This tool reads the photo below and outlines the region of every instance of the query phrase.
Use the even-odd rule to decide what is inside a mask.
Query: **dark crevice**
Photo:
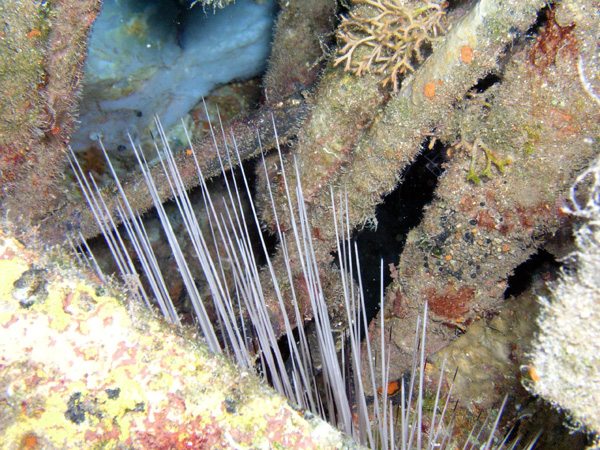
[[[548,2],[545,6],[538,11],[536,21],[532,24],[524,35],[529,38],[537,36],[547,23],[550,17],[550,15],[555,8],[556,2]]]
[[[512,442],[516,439],[520,439],[521,444],[531,442],[535,437],[536,441],[535,449],[575,450],[588,448],[593,442],[593,433],[587,433],[571,421],[568,412],[558,410],[550,404],[537,397],[532,396],[520,405],[521,411],[536,411],[535,414],[523,414],[515,419],[505,436],[505,442]],[[519,449],[526,448],[524,444],[517,447]],[[544,432],[536,438],[541,429]]]
[[[259,241],[257,233],[253,242],[254,254],[258,265],[262,267],[267,264],[267,260],[266,256],[273,258],[277,251],[279,242],[278,235],[272,232],[260,222],[260,230],[255,230],[261,233],[266,247],[266,255]],[[261,181],[258,173],[264,170],[261,157],[256,157],[241,163],[248,182],[249,194],[256,208],[256,203],[258,186]],[[252,228],[255,225],[254,220],[247,214],[246,220],[252,223]],[[256,213],[260,215],[260,210]],[[241,188],[243,186],[237,185]],[[261,220],[259,216],[259,221]]]
[[[536,277],[539,277],[546,281],[552,281],[557,279],[561,265],[552,254],[542,249],[541,249],[516,268],[513,273],[508,279],[508,286],[504,294],[504,298],[516,297],[524,292],[532,284]]]
[[[512,42],[508,44],[504,52],[504,56],[499,59],[497,70],[488,74],[477,81],[475,85],[470,88],[467,93],[467,97],[476,94],[480,94],[486,91],[491,87],[502,82],[502,76],[506,65],[512,58],[513,53],[523,47],[524,43],[529,41],[537,36],[550,18],[552,17],[552,3],[538,11],[537,21],[524,33],[520,33],[517,29],[509,30],[513,38]]]
[[[390,274],[389,265],[398,263],[409,231],[421,222],[424,212],[424,207],[433,200],[439,177],[444,171],[442,164],[445,162],[445,146],[438,141],[429,149],[430,139],[422,144],[423,150],[411,165],[406,168],[402,175],[402,181],[393,192],[384,197],[383,201],[376,209],[376,216],[378,224],[376,229],[364,229],[355,233],[352,239],[352,249],[355,242],[358,248],[367,321],[369,321],[379,312],[381,295],[380,272],[381,263],[383,264],[384,288],[392,281]],[[334,263],[339,264],[338,257],[334,254]]]
[[[467,92],[470,94],[479,94],[484,92],[491,87],[496,84],[501,82],[501,78],[500,74],[496,73],[490,73],[484,77],[477,81],[477,83]]]

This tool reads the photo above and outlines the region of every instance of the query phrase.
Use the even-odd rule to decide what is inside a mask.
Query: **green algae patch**
[[[226,359],[209,353],[201,343],[201,338],[192,330],[171,326],[153,316],[152,312],[128,300],[122,291],[118,293],[108,288],[100,289],[78,270],[44,263],[32,252],[3,234],[0,241],[0,341],[11,344],[0,347],[0,440],[9,448],[18,448],[24,442],[35,442],[44,448],[92,448],[115,449],[209,448],[218,445],[222,448],[321,448],[343,442],[343,435],[320,421],[307,421],[282,398],[265,386],[252,374],[240,371]],[[39,295],[40,285],[46,294]],[[323,425],[327,431],[323,437]]]

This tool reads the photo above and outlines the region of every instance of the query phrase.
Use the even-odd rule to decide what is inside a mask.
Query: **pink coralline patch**
[[[4,323],[3,328],[8,329],[10,326],[19,321],[19,317],[18,316],[13,314],[10,319],[6,322]]]
[[[119,343],[119,347],[113,355],[112,359],[116,366],[121,366],[136,365],[137,361],[136,357],[137,349],[132,346],[128,346],[126,342],[123,341]]]
[[[155,420],[151,422],[147,420],[145,423],[145,431],[135,432],[131,439],[132,443],[141,444],[141,447],[156,450],[165,450],[169,449],[182,450],[196,449],[194,450],[213,448],[225,442],[221,430],[213,426],[200,424],[200,417],[185,423],[175,422],[167,419],[167,412],[163,411],[155,415]]]
[[[87,360],[86,353],[82,349],[75,346],[73,346],[73,351],[76,356],[80,357],[85,360]]]
[[[292,412],[288,410],[282,410],[276,415],[265,414],[265,418],[269,424],[269,429],[268,433],[269,441],[276,443],[287,449],[295,449],[299,450],[310,449],[314,449],[315,447],[314,443],[302,433],[291,433],[285,428],[290,419]]]
[[[140,379],[144,379],[148,378],[151,374],[152,373],[150,369],[147,365],[143,365],[138,372],[138,376]]]
[[[191,435],[183,436],[177,432],[166,432],[157,436],[152,433],[140,433],[135,440],[145,448],[149,448],[157,450],[169,450],[173,449],[178,450],[201,449],[210,448],[219,443],[218,439],[215,439],[201,433],[196,432]]]
[[[230,430],[230,433],[232,440],[241,445],[249,446],[252,442],[252,432],[247,430],[239,429],[234,429]]]
[[[5,250],[5,251],[0,257],[1,260],[12,260],[16,254],[11,248]]]
[[[167,393],[167,396],[169,400],[169,409],[172,411],[176,411],[180,413],[181,414],[185,413],[186,409],[185,399],[171,393]]]
[[[92,431],[91,429],[86,430],[84,436],[86,442],[93,442],[118,441],[120,437],[121,433],[118,426],[112,425],[110,429],[107,430],[104,424],[100,423],[96,431]]]
[[[63,311],[66,314],[72,315],[74,313],[70,310],[73,304],[74,295],[72,291],[65,296],[65,297],[63,301]]]

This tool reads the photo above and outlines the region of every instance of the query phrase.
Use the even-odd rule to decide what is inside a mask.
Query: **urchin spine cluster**
[[[389,361],[374,361],[369,338],[361,345],[361,334],[368,336],[363,296],[354,289],[351,273],[361,268],[344,265],[344,261],[352,261],[348,254],[358,251],[340,237],[348,237],[350,232],[343,209],[344,197],[336,200],[332,191],[333,224],[336,230],[341,264],[340,273],[345,290],[344,299],[349,327],[346,339],[348,362],[340,362],[331,330],[328,311],[321,286],[300,182],[295,186],[297,205],[288,204],[293,243],[299,248],[304,277],[316,326],[318,349],[310,349],[304,329],[304,320],[294,301],[296,324],[290,323],[279,289],[280,282],[294,283],[288,266],[288,280],[278,280],[268,257],[264,270],[268,270],[283,313],[286,334],[293,337],[293,329],[297,327],[299,339],[288,339],[290,360],[284,360],[267,310],[257,264],[252,250],[247,221],[259,221],[251,200],[252,217],[244,217],[239,191],[250,189],[242,167],[243,187],[226,179],[228,202],[227,217],[217,217],[211,196],[199,167],[198,174],[206,208],[211,222],[211,237],[203,235],[177,168],[164,130],[157,120],[160,145],[156,144],[156,153],[170,184],[176,203],[209,285],[221,331],[227,338],[220,340],[201,298],[168,217],[159,198],[143,152],[131,141],[185,285],[192,299],[198,322],[210,350],[216,353],[229,353],[243,370],[252,370],[258,352],[262,373],[268,373],[274,389],[302,407],[328,419],[341,430],[373,449],[423,449],[444,448],[452,442],[452,424],[444,419],[449,408],[450,394],[443,400],[440,395],[442,379],[439,383],[428,433],[423,432],[426,308],[417,326],[410,382],[402,385],[400,409],[388,402],[387,389],[380,389],[381,396],[375,395],[371,407],[365,391],[378,392],[378,386],[387,386],[389,381]],[[153,292],[145,292],[116,224],[112,221],[98,188],[91,177],[85,176],[72,153],[71,162],[82,189],[125,279],[133,293],[149,305],[154,298],[166,319],[175,324],[180,323],[139,214],[132,209],[109,161],[116,185],[122,196],[118,212]],[[311,354],[317,350],[321,356],[325,392],[320,392]],[[482,442],[481,431],[471,433],[470,443],[481,442],[483,450],[491,448],[499,416],[488,438]],[[226,250],[226,257],[212,257],[208,250],[208,240],[219,240]],[[223,173],[232,167],[231,158],[240,158],[234,148],[229,151],[228,161],[221,160]],[[242,303],[251,320],[251,330],[244,326],[245,321],[239,317]],[[224,265],[232,265],[234,289],[225,277]],[[287,254],[288,244],[284,235],[279,234],[281,251]],[[382,327],[380,355],[388,354]],[[286,175],[281,173],[288,199],[292,198]],[[362,358],[367,356],[369,373],[362,373]],[[376,379],[375,364],[380,365],[383,379]],[[196,156],[190,143],[191,155]],[[261,241],[266,254],[266,243]],[[371,384],[367,390],[363,383]]]

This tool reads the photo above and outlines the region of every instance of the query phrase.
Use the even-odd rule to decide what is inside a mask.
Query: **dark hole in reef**
[[[547,23],[549,19],[553,17],[553,12],[556,6],[556,2],[548,2],[545,6],[538,11],[537,15],[536,20],[529,28],[524,35],[525,37],[530,38],[535,38],[539,34],[542,29]]]
[[[468,93],[473,94],[478,94],[484,92],[492,86],[496,84],[501,82],[501,78],[500,74],[495,73],[491,73],[478,80],[476,84],[472,86]]]
[[[285,367],[288,375],[292,373],[293,367],[292,354],[290,350],[290,337],[288,334],[284,334],[278,339],[277,343],[282,359],[285,363]],[[273,375],[269,366],[266,362],[265,355],[262,353],[262,359],[265,359],[265,363],[261,365],[261,358],[257,359],[255,368],[258,374],[265,378],[270,385],[273,386]],[[298,344],[300,337],[300,335],[298,327],[293,327],[291,340],[292,339]],[[255,345],[255,349],[260,350],[259,344]],[[251,329],[250,333],[255,333],[255,331]],[[255,335],[253,338],[257,339]],[[270,348],[269,351],[273,351]]]
[[[540,31],[545,25],[551,15],[552,3],[551,3],[539,11],[537,17],[536,22],[524,33],[519,32],[516,28],[509,30],[509,34],[511,34],[512,40],[507,46],[504,52],[506,56],[500,59],[498,63],[498,70],[490,73],[478,80],[476,84],[469,89],[467,96],[475,94],[480,94],[484,92],[494,85],[502,82],[502,76],[505,65],[511,60],[510,56],[517,48],[521,48],[523,42],[531,39],[538,35]]]
[[[504,298],[516,297],[525,291],[532,283],[536,277],[540,277],[546,281],[552,281],[557,279],[561,265],[552,254],[542,249],[541,249],[516,268],[513,273],[508,279],[508,286],[504,293]]]
[[[537,439],[534,449],[539,450],[583,450],[592,445],[593,435],[571,423],[567,413],[563,411],[557,411],[553,406],[539,398],[532,396],[520,405],[521,409],[525,411],[535,411],[535,414],[522,415],[516,419],[505,435],[505,442],[513,442],[519,437],[519,445],[515,449],[525,449],[528,443],[532,441],[540,430],[544,430]]]
[[[383,202],[376,207],[377,229],[365,229],[355,232],[351,240],[352,250],[355,242],[358,248],[366,314],[369,322],[376,315],[380,308],[381,287],[380,278],[380,268],[383,263],[383,285],[385,290],[392,280],[390,274],[389,265],[398,263],[409,231],[421,222],[425,206],[433,200],[439,177],[444,173],[443,164],[446,160],[446,148],[440,141],[436,141],[430,150],[431,140],[426,140],[422,145],[422,150],[414,162],[405,169],[402,175],[402,181],[395,190],[384,197]],[[339,256],[334,253],[334,264],[339,265]]]
[[[264,171],[261,157],[256,157],[244,162],[243,166],[248,183],[250,197],[256,206],[257,187],[259,180],[258,175],[259,171]],[[259,230],[264,240],[268,256],[273,257],[275,256],[279,242],[278,235],[263,228],[261,223],[261,229]],[[265,253],[260,242],[255,242],[255,256],[259,265],[262,266],[266,265],[267,261]],[[256,237],[258,240],[258,233]]]

